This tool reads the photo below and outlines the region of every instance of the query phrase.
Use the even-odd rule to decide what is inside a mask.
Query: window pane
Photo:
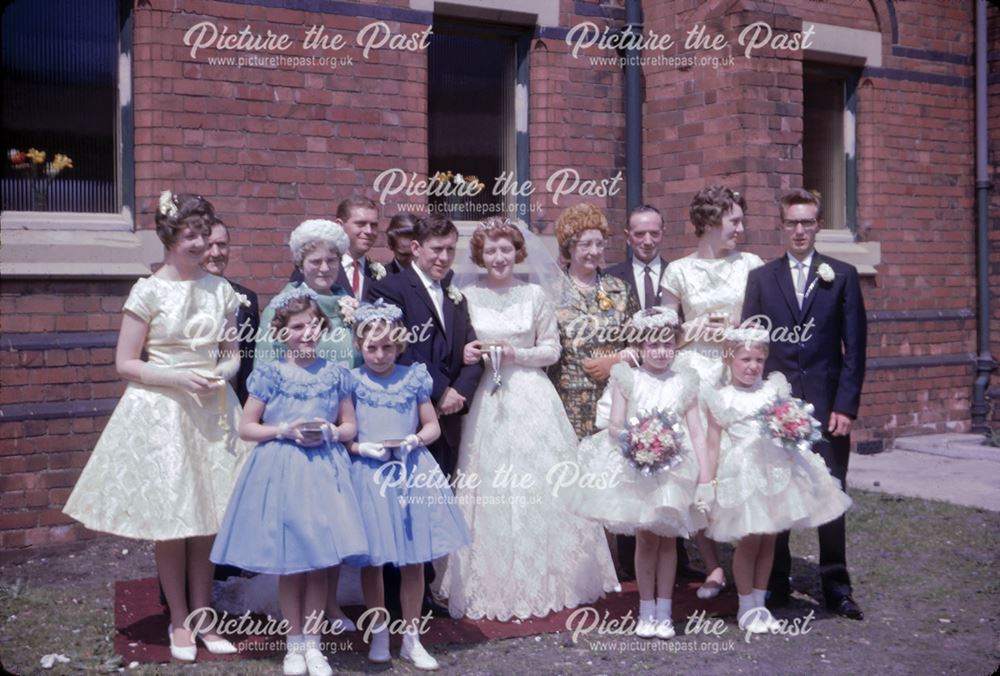
[[[74,166],[50,181],[46,179],[43,164],[38,178],[31,180],[25,171],[16,171],[9,160],[3,164],[3,210],[117,213],[116,164],[118,25],[118,3],[114,0],[15,0],[4,8],[2,18],[2,103],[0,113],[8,147],[26,151],[32,147],[46,152],[48,162],[58,153],[71,157]]]
[[[803,187],[808,190],[818,190],[822,196],[825,222],[828,227],[846,227],[846,166],[844,140],[845,79],[806,71],[804,76],[803,163]]]
[[[439,197],[430,197],[431,204],[447,203],[447,215],[454,220],[477,220],[500,212],[474,208],[480,205],[504,205],[505,197],[492,195],[496,177],[515,170],[514,107],[516,44],[514,37],[497,37],[441,21],[436,21],[430,42],[428,58],[429,67],[428,104],[429,169],[431,174],[448,171],[475,176],[486,185],[476,198],[444,200]]]

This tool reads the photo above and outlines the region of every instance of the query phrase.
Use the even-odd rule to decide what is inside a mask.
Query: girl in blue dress
[[[366,563],[368,546],[351,477],[349,456],[341,441],[355,438],[356,422],[350,395],[350,374],[345,368],[316,356],[316,345],[326,320],[310,289],[301,287],[275,297],[273,328],[286,333],[288,350],[281,360],[259,364],[247,379],[249,396],[240,425],[240,436],[245,440],[258,442],[237,481],[211,555],[212,561],[256,572],[279,575],[279,607],[289,627],[284,674],[332,674],[319,645],[320,622],[327,598],[327,570],[343,562],[358,565]]]
[[[359,500],[370,553],[370,567],[362,569],[362,583],[368,608],[384,608],[382,565],[390,563],[401,568],[400,602],[405,628],[400,656],[421,669],[438,669],[438,662],[420,645],[418,625],[424,588],[424,563],[443,557],[472,542],[447,480],[427,448],[441,433],[431,398],[432,380],[424,364],[399,365],[394,362],[405,348],[405,329],[400,308],[379,301],[374,304],[362,304],[355,313],[357,345],[365,364],[352,371],[353,397],[358,423],[358,440],[349,446],[355,454],[351,474]],[[383,609],[374,622],[368,659],[377,662],[390,661],[387,620]]]

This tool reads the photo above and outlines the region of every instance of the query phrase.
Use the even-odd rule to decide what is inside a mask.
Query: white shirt
[[[796,281],[798,273],[798,269],[799,259],[790,253],[788,254],[788,258],[793,286],[796,291],[796,297],[799,303],[800,307],[804,304],[804,294],[808,287],[805,284],[808,280],[808,275],[814,253],[814,251],[810,251],[809,253],[801,262],[804,266],[805,282],[801,294],[796,287]]]
[[[657,256],[648,264],[642,262],[633,256],[632,261],[633,273],[636,285],[636,291],[639,301],[640,307],[645,309],[646,305],[644,281],[646,265],[650,266],[654,295],[660,287],[662,263],[661,257]]]
[[[412,264],[411,269],[415,272],[427,291],[430,297],[443,327],[445,326],[443,313],[444,293],[443,289],[440,283],[430,279],[416,264]]]
[[[355,259],[348,253],[344,253],[341,259],[341,265],[346,275],[349,287],[346,291],[351,291],[350,285],[353,277],[354,267],[356,263]],[[363,257],[357,260],[360,265],[359,276],[359,284],[358,291],[355,297],[360,300],[364,297],[366,278],[365,274],[366,268],[366,259]]]

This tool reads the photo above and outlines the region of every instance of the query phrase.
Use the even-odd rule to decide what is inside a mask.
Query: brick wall
[[[731,39],[754,21],[765,21],[777,31],[800,31],[803,19],[883,33],[883,64],[862,72],[858,116],[858,220],[863,238],[881,243],[882,261],[876,277],[864,280],[863,289],[870,318],[869,365],[855,441],[886,440],[907,434],[967,430],[973,372],[968,357],[974,350],[974,267],[972,3],[909,2],[895,5],[895,20],[884,3],[789,1],[781,3],[725,2],[725,15],[713,14],[713,3],[683,1],[647,4],[647,29],[681,35],[698,21]],[[749,204],[745,248],[769,259],[781,253],[774,200],[781,191],[802,185],[802,53],[759,50],[750,60],[738,55],[734,67],[646,68],[645,187],[647,199],[663,206],[669,231],[668,258],[692,251],[696,241],[685,217],[693,193],[708,182],[722,182],[744,190]],[[906,312],[943,309],[944,319],[918,321]],[[941,359],[962,362],[940,365]]]
[[[165,188],[201,192],[232,227],[231,277],[258,291],[264,304],[283,284],[290,270],[288,232],[304,218],[330,216],[344,195],[371,192],[374,176],[389,167],[427,174],[426,53],[377,50],[366,61],[351,41],[336,57],[352,57],[353,64],[332,69],[321,66],[242,67],[210,64],[208,58],[233,55],[208,48],[193,58],[181,38],[199,20],[291,35],[295,46],[285,56],[309,56],[299,48],[305,28],[316,23],[348,37],[373,20],[386,20],[396,33],[422,31],[431,15],[411,11],[407,2],[357,4],[349,15],[264,7],[242,2],[152,0],[134,12],[135,177],[139,228],[150,228],[157,195]],[[871,318],[870,360],[857,441],[925,432],[967,429],[972,368],[963,357],[974,351],[972,3],[913,0],[903,3],[851,0],[705,3],[694,0],[645,2],[646,29],[678,35],[698,20],[731,37],[752,21],[763,20],[780,30],[797,30],[804,19],[882,32],[883,66],[863,72],[858,118],[859,219],[867,238],[882,244],[882,265],[864,289]],[[132,281],[6,281],[0,293],[0,406],[20,416],[0,423],[0,546],[2,550],[76,540],[90,535],[59,512],[124,385],[114,372],[113,355],[121,305]],[[689,252],[696,242],[686,219],[690,197],[707,183],[722,181],[743,189],[749,201],[747,249],[769,258],[779,253],[773,201],[778,191],[801,185],[802,55],[761,52],[725,68],[644,67],[644,200],[660,207],[668,227],[664,253],[669,259]],[[623,14],[606,3],[561,0],[560,27],[537,30],[528,56],[530,176],[535,185],[533,223],[549,226],[577,196],[555,205],[544,183],[558,168],[575,167],[584,179],[607,179],[624,168],[624,79],[619,66],[592,64],[586,56],[614,54],[593,49],[573,59],[563,37],[579,21],[620,27]],[[625,220],[625,186],[617,196],[594,198],[619,233]],[[991,242],[996,250],[999,200],[993,197]],[[625,249],[618,233],[607,255],[617,260]],[[993,86],[992,120],[1000,119],[1000,90]],[[944,309],[944,320],[905,313]],[[993,315],[994,352],[1000,335],[1000,314]],[[997,52],[1000,31],[994,26],[990,41]],[[1000,124],[991,123],[991,142],[995,144]]]

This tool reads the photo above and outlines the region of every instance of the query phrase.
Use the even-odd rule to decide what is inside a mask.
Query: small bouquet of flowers
[[[812,416],[814,406],[794,398],[780,398],[771,405],[765,408],[760,416],[763,429],[790,452],[804,452],[809,451],[813,443],[822,438],[819,422]]]
[[[65,170],[74,168],[71,158],[63,154],[56,154],[51,162],[46,162],[47,155],[45,151],[32,148],[25,152],[13,148],[8,151],[8,158],[12,168],[28,180],[32,191],[34,211],[46,211],[49,207],[49,185],[59,174]]]
[[[683,437],[677,416],[668,410],[654,409],[650,411],[643,411],[627,421],[625,429],[619,433],[620,448],[624,456],[635,469],[644,476],[649,476],[671,468],[681,459]]]

